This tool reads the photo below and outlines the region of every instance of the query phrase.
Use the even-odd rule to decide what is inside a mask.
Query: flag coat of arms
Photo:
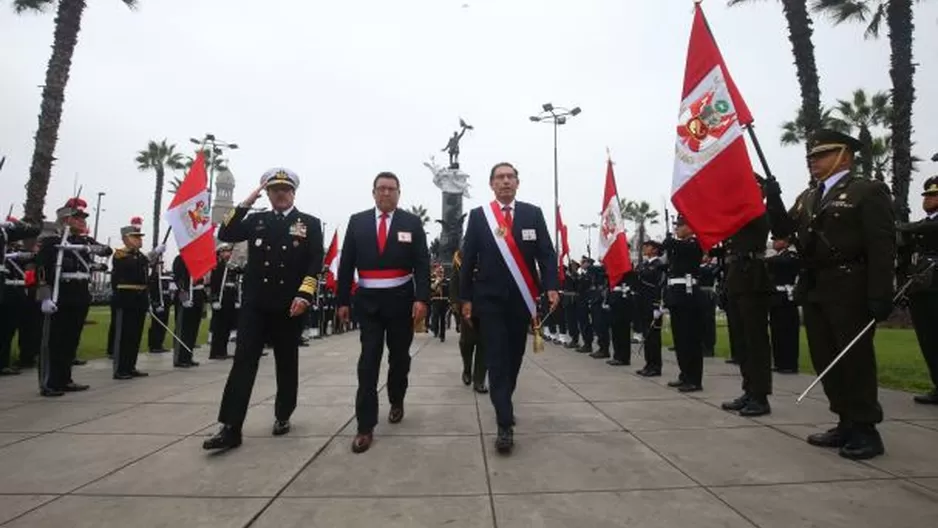
[[[633,269],[632,265],[625,231],[623,218],[614,177],[612,160],[608,159],[607,164],[606,178],[602,209],[602,217],[599,236],[600,260],[606,269],[609,289],[618,285],[624,275]]]
[[[742,127],[754,119],[728,71],[699,4],[697,5],[689,44],[682,97],[677,127],[676,153],[672,185],[672,203],[685,218],[705,250],[731,236],[753,219],[765,213],[761,191],[755,178],[743,135]]]
[[[177,191],[164,217],[172,229],[180,254],[193,280],[202,278],[216,266],[214,232],[215,226],[210,219],[208,184],[204,159],[204,153],[200,151]]]

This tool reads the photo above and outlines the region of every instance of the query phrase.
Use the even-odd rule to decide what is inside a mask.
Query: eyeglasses
[[[392,194],[400,191],[398,187],[380,186],[374,187],[374,191],[380,194]]]

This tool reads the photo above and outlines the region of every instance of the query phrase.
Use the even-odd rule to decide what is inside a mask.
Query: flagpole
[[[764,177],[768,180],[775,180],[768,165],[767,160],[751,123],[744,125],[755,148],[764,172]]]

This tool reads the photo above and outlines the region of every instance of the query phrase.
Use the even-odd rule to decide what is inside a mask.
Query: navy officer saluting
[[[357,268],[359,279],[355,299],[355,312],[361,326],[361,352],[358,364],[358,388],[356,400],[357,433],[352,444],[352,452],[362,453],[370,447],[378,417],[377,385],[385,339],[387,343],[389,360],[387,391],[390,402],[389,423],[400,423],[404,415],[403,403],[407,387],[411,359],[409,349],[413,339],[415,321],[425,320],[430,292],[430,272],[429,253],[422,223],[417,216],[397,208],[400,195],[400,181],[392,172],[381,172],[374,178],[372,195],[376,206],[350,216],[339,265],[337,301],[339,322],[344,323],[349,321],[353,270]]]
[[[299,184],[298,175],[286,169],[276,168],[268,171],[261,177],[261,185],[230,214],[219,230],[218,236],[221,241],[231,243],[249,241],[248,260],[243,279],[243,293],[235,356],[225,388],[218,419],[224,425],[219,432],[203,444],[204,450],[236,447],[241,444],[241,428],[245,418],[265,339],[269,337],[273,342],[276,370],[277,389],[273,435],[283,435],[290,431],[289,419],[296,407],[298,383],[298,347],[304,320],[301,316],[312,303],[317,284],[315,278],[323,262],[323,234],[320,220],[294,208],[295,191]],[[249,215],[250,208],[265,188],[273,210]]]

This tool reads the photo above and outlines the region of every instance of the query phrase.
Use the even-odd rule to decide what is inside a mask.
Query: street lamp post
[[[591,249],[592,229],[598,229],[599,225],[596,223],[592,223],[588,224],[579,224],[579,228],[587,230],[587,256],[592,259],[591,253]]]
[[[211,211],[214,188],[214,176],[216,157],[222,154],[224,149],[234,150],[239,148],[237,144],[223,141],[217,140],[214,134],[206,134],[202,140],[194,138],[190,138],[190,142],[200,146],[203,150],[207,147],[210,148],[209,153],[209,177],[208,200],[208,205],[209,211]]]
[[[93,233],[93,237],[96,241],[98,236],[98,231],[99,221],[101,209],[101,198],[107,193],[103,192],[97,192],[97,198],[95,212],[95,221]]]
[[[579,106],[569,110],[562,107],[556,107],[550,103],[546,103],[542,105],[542,112],[538,115],[529,117],[530,121],[537,123],[553,123],[553,145],[554,167],[554,203],[555,245],[559,248],[560,242],[560,227],[558,224],[559,194],[558,161],[558,126],[566,124],[568,117],[574,117],[581,113]]]

